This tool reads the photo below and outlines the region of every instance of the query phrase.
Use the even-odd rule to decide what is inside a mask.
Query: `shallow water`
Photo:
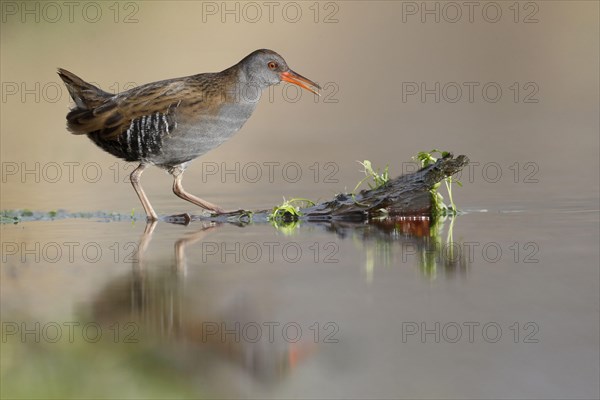
[[[416,397],[425,391],[439,397],[593,397],[597,390],[598,361],[598,213],[590,203],[588,209],[556,209],[553,213],[524,210],[519,212],[473,211],[432,228],[427,221],[409,221],[378,227],[374,225],[338,226],[304,224],[286,233],[267,224],[246,226],[195,224],[185,227],[162,223],[146,227],[141,223],[67,219],[2,225],[4,249],[2,275],[3,362],[11,367],[3,386],[6,393],[30,393],[33,386],[46,393],[81,395],[90,391],[105,395],[174,393],[191,396],[268,398],[295,397]],[[18,386],[27,380],[29,389]]]

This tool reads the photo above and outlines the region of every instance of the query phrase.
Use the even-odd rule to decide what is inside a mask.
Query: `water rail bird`
[[[291,70],[284,59],[273,50],[261,49],[253,52],[231,67],[216,73],[205,73],[146,84],[117,94],[108,93],[63,69],[57,71],[65,84],[75,104],[67,115],[67,129],[75,135],[86,135],[98,146],[109,153],[126,161],[140,163],[130,175],[132,185],[138,196],[149,220],[158,220],[157,216],[140,183],[141,174],[148,166],[153,165],[167,170],[174,178],[173,191],[177,196],[207,210],[217,213],[224,213],[220,207],[186,192],[182,185],[183,173],[190,162],[223,143],[242,127],[254,111],[263,89],[283,81],[297,85],[316,94],[320,87],[314,82]]]

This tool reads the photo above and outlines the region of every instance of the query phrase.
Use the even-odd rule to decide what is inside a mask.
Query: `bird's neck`
[[[233,83],[229,87],[228,93],[234,98],[236,102],[247,104],[256,103],[260,100],[262,90],[269,86],[260,82],[252,79],[244,68],[238,64],[230,68],[221,72],[224,78],[225,79]]]

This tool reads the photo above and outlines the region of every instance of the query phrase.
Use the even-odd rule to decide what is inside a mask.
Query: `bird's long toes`
[[[217,215],[228,214],[229,212],[219,207],[215,207],[209,210],[212,214]]]

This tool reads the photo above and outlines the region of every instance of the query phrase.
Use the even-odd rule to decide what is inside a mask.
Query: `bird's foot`
[[[223,209],[219,207],[216,207],[212,209],[207,209],[211,214],[212,215],[217,215],[228,214],[228,211],[226,211]]]

